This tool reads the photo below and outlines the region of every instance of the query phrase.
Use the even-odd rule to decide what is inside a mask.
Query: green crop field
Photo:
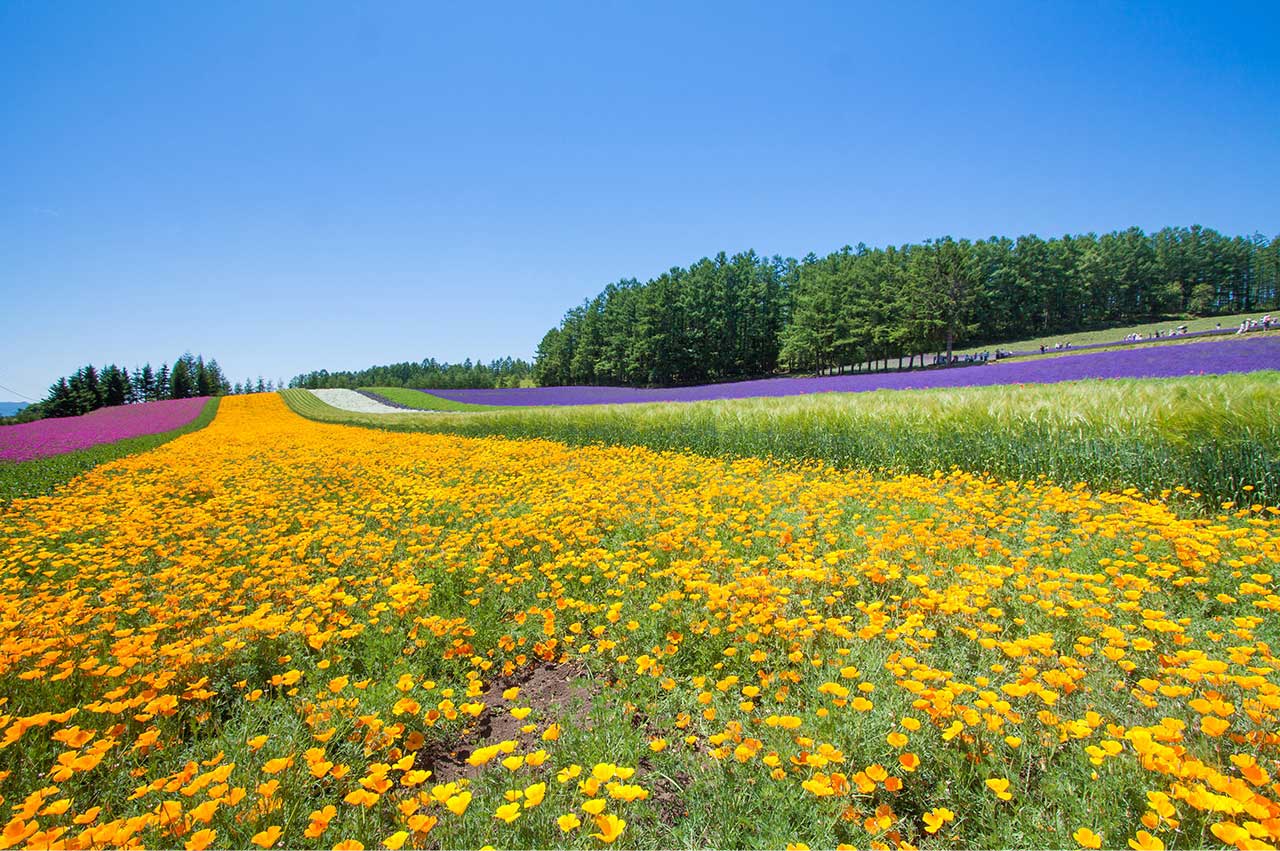
[[[671,404],[608,405],[493,411],[462,416],[362,415],[331,408],[306,391],[284,390],[285,401],[298,413],[319,421],[403,431],[548,438],[571,444],[629,444],[715,456],[815,459],[835,466],[922,473],[955,468],[1021,480],[1042,476],[1063,483],[1087,482],[1093,487],[1135,488],[1154,496],[1168,490],[1184,490],[1209,503],[1231,500],[1280,501],[1280,418],[1274,414],[1280,393],[1280,371],[1235,375],[907,391],[887,391]]]
[[[459,412],[470,412],[500,409],[495,406],[479,405],[453,401],[417,389],[394,387],[363,387],[362,391],[375,394],[397,404],[424,411]]]

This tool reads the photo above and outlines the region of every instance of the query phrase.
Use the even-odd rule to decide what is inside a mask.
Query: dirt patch
[[[687,818],[689,814],[683,795],[691,780],[690,776],[683,772],[678,772],[673,779],[661,774],[649,775],[653,778],[650,783],[651,799],[659,819],[664,825],[671,827]]]
[[[486,708],[478,717],[467,735],[451,740],[429,743],[416,753],[415,768],[431,770],[433,782],[445,783],[463,778],[475,779],[485,768],[468,764],[467,759],[477,748],[509,740],[517,741],[523,753],[540,747],[540,734],[552,721],[581,730],[590,726],[591,691],[573,682],[584,674],[584,669],[572,663],[546,663],[528,667],[490,682],[482,695]],[[515,718],[506,710],[518,706],[532,707],[537,716],[538,729],[531,733],[521,731],[530,721]],[[505,700],[501,694],[510,687],[520,687],[520,692],[514,700]]]

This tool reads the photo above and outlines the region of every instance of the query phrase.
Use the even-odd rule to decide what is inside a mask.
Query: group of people
[[[1260,319],[1243,319],[1235,334],[1241,334],[1252,331],[1263,330],[1269,330],[1274,326],[1278,324],[1273,318],[1271,314],[1266,314]]]
[[[1073,347],[1070,342],[1054,343],[1053,350],[1058,351],[1070,349]],[[1040,353],[1044,354],[1048,351],[1048,347],[1044,344],[1040,344]]]
[[[1158,328],[1147,337],[1140,333],[1132,333],[1124,337],[1124,342],[1139,342],[1158,339],[1167,338],[1188,334],[1188,327],[1184,324],[1177,327],[1170,331],[1162,333]]]
[[[936,354],[933,361],[934,366],[987,363],[991,357],[991,352],[984,351],[980,353],[952,354],[949,361],[946,354]],[[997,350],[995,356],[997,360],[1003,357],[1008,357],[1011,353]]]

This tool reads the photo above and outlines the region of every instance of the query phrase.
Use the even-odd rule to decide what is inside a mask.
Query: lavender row
[[[1280,337],[1219,341],[1060,356],[1048,359],[998,363],[912,372],[796,378],[778,378],[675,388],[648,389],[581,386],[497,389],[430,390],[431,394],[459,402],[494,405],[575,405],[706,400],[799,395],[824,392],[859,392],[884,389],[917,389],[1033,383],[1049,383],[1087,379],[1142,378],[1234,373],[1280,368]]]

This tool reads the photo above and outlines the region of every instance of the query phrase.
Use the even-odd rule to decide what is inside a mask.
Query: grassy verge
[[[1042,344],[1052,352],[1054,344],[1067,342],[1074,346],[1111,342],[1120,343],[1128,334],[1141,334],[1145,339],[1158,330],[1163,334],[1185,324],[1190,332],[1211,330],[1219,326],[1224,329],[1234,329],[1245,319],[1258,319],[1268,311],[1258,310],[1253,312],[1231,315],[1196,318],[1174,319],[1095,330],[1053,335],[984,346],[957,349],[957,354],[974,353],[986,350],[993,351],[997,348],[1019,351],[1037,350]]]
[[[1118,342],[1114,345],[1087,349],[1048,350],[1044,355],[1038,353],[1016,356],[1000,361],[1004,363],[1022,362],[1034,360],[1039,361],[1065,356],[1087,353],[1091,354],[1124,350],[1140,347],[1144,349],[1187,344],[1211,344],[1244,339],[1255,339],[1265,337],[1280,336],[1280,329],[1267,331],[1253,331],[1241,336],[1230,335],[1199,337],[1187,337],[1183,336],[1131,343]]]
[[[502,410],[500,406],[481,405],[458,402],[433,395],[424,391],[408,388],[384,387],[359,388],[364,392],[375,394],[390,402],[412,408],[416,410],[448,412],[471,412],[495,410]]]
[[[52,456],[19,462],[0,462],[0,504],[19,498],[37,496],[49,493],[56,487],[101,464],[122,457],[150,450],[180,436],[202,429],[215,419],[219,401],[216,396],[207,402],[199,415],[187,425],[166,432],[135,437]]]
[[[601,443],[687,451],[713,456],[819,460],[838,467],[921,473],[957,468],[1017,480],[1045,477],[1061,483],[1085,482],[1103,489],[1136,488],[1150,495],[1181,490],[1211,504],[1229,500],[1280,504],[1280,419],[1273,414],[1280,395],[1280,371],[1163,379],[1073,382],[1045,385],[872,392],[674,404],[590,406],[477,413],[469,416],[365,415],[336,410],[305,391],[283,391],[291,409],[312,420],[394,430],[551,439],[574,445]]]

